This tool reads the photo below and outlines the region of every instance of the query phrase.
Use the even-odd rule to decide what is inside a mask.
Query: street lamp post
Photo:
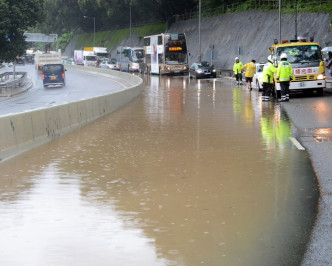
[[[95,17],[92,17],[84,16],[84,18],[88,18],[93,19],[94,25],[94,48],[95,46]]]
[[[131,14],[132,16],[131,12],[131,8],[132,4],[130,0],[130,48],[132,45],[132,19]]]
[[[201,0],[199,0],[199,25],[198,29],[199,31],[198,30],[199,46],[199,62],[201,62]]]

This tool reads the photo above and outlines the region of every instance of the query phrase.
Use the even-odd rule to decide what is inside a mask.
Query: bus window
[[[150,46],[150,38],[144,38],[144,46]]]

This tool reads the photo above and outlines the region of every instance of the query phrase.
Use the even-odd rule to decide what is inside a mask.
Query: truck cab
[[[66,70],[63,64],[46,64],[45,66],[44,64],[42,71],[43,85],[44,87],[53,86],[59,86],[64,87],[65,85],[65,72]]]
[[[326,85],[325,80],[325,68],[323,56],[321,48],[319,44],[315,42],[308,42],[303,37],[298,40],[290,41],[284,41],[280,44],[274,44],[270,49],[274,59],[274,65],[277,67],[280,60],[280,56],[283,52],[287,54],[287,61],[292,65],[293,71],[292,81],[290,84],[290,92],[295,91],[310,92],[314,91],[321,96]],[[276,92],[280,91],[280,84],[276,81]]]

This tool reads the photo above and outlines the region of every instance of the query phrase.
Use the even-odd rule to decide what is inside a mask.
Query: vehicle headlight
[[[203,72],[200,68],[199,70],[198,68],[197,73],[203,73]]]
[[[326,78],[325,77],[323,74],[319,74],[317,77],[318,80],[322,80]]]
[[[216,69],[213,69],[212,72],[216,72]]]
[[[132,66],[134,68],[139,68],[139,64],[137,63],[133,63]]]
[[[184,71],[186,68],[187,70],[187,66],[183,66]]]
[[[168,70],[171,70],[169,66],[166,66],[167,71]]]

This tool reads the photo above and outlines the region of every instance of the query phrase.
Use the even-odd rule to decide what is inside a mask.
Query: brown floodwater
[[[146,89],[140,97],[121,109],[82,128],[0,164],[0,265],[18,266],[53,265],[190,265],[300,265],[315,220],[319,190],[307,151],[298,151],[291,143],[291,124],[280,106],[273,103],[261,103],[260,94],[255,90],[250,92],[244,87],[235,87],[230,80],[190,80],[186,77],[145,77]]]

